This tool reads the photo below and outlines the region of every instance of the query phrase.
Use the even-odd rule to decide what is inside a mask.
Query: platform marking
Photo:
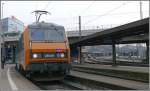
[[[12,79],[10,75],[10,69],[8,68],[7,72],[8,80],[13,91],[14,90],[18,90],[17,86],[16,85]]]

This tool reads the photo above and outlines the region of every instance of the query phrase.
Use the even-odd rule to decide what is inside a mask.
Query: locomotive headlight
[[[61,58],[65,57],[65,54],[63,53],[61,53],[60,56],[61,57],[63,57]]]
[[[37,54],[33,54],[33,58],[37,58],[39,56]]]
[[[32,58],[42,58],[42,53],[33,53],[32,56]]]

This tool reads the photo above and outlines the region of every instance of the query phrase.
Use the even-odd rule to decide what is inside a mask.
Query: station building
[[[15,59],[14,55],[16,54],[18,43],[18,41],[21,35],[21,33],[24,29],[24,23],[13,16],[12,17],[8,17],[1,20],[0,23],[0,32],[1,34],[0,41],[1,39],[0,43],[1,41],[0,45],[1,43],[0,48],[1,46],[0,50],[2,54],[0,56],[1,56],[1,60],[4,60],[6,64],[7,63],[15,63]]]

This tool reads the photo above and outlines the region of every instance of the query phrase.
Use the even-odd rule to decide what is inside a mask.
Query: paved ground
[[[7,69],[2,70],[0,67],[0,91],[10,91],[11,89],[7,76]]]
[[[1,69],[0,67],[0,91],[4,91],[17,90],[21,91],[22,90],[40,90],[38,87],[33,84],[28,80],[25,78],[15,70],[14,65],[9,65],[7,64],[4,69]]]
[[[72,70],[70,75],[77,77],[88,79],[90,79],[95,81],[107,83],[112,84],[119,86],[130,88],[135,89],[144,90],[148,90],[149,86],[149,84],[147,83],[133,81],[129,80],[125,80],[123,79],[110,77],[98,75],[85,73],[81,72],[73,71]]]
[[[149,73],[149,67],[142,67],[128,66],[117,66],[107,65],[97,64],[93,64],[83,63],[85,64],[80,65],[82,64],[77,64],[72,66],[79,66],[92,68],[103,69],[109,69],[118,70],[129,71],[138,72]]]

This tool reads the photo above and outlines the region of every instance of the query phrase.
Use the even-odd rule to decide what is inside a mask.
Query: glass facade
[[[2,32],[6,32],[17,31],[23,31],[24,29],[24,23],[23,22],[19,20],[14,17],[10,17],[12,18],[5,18],[1,20],[2,29],[1,30]]]

